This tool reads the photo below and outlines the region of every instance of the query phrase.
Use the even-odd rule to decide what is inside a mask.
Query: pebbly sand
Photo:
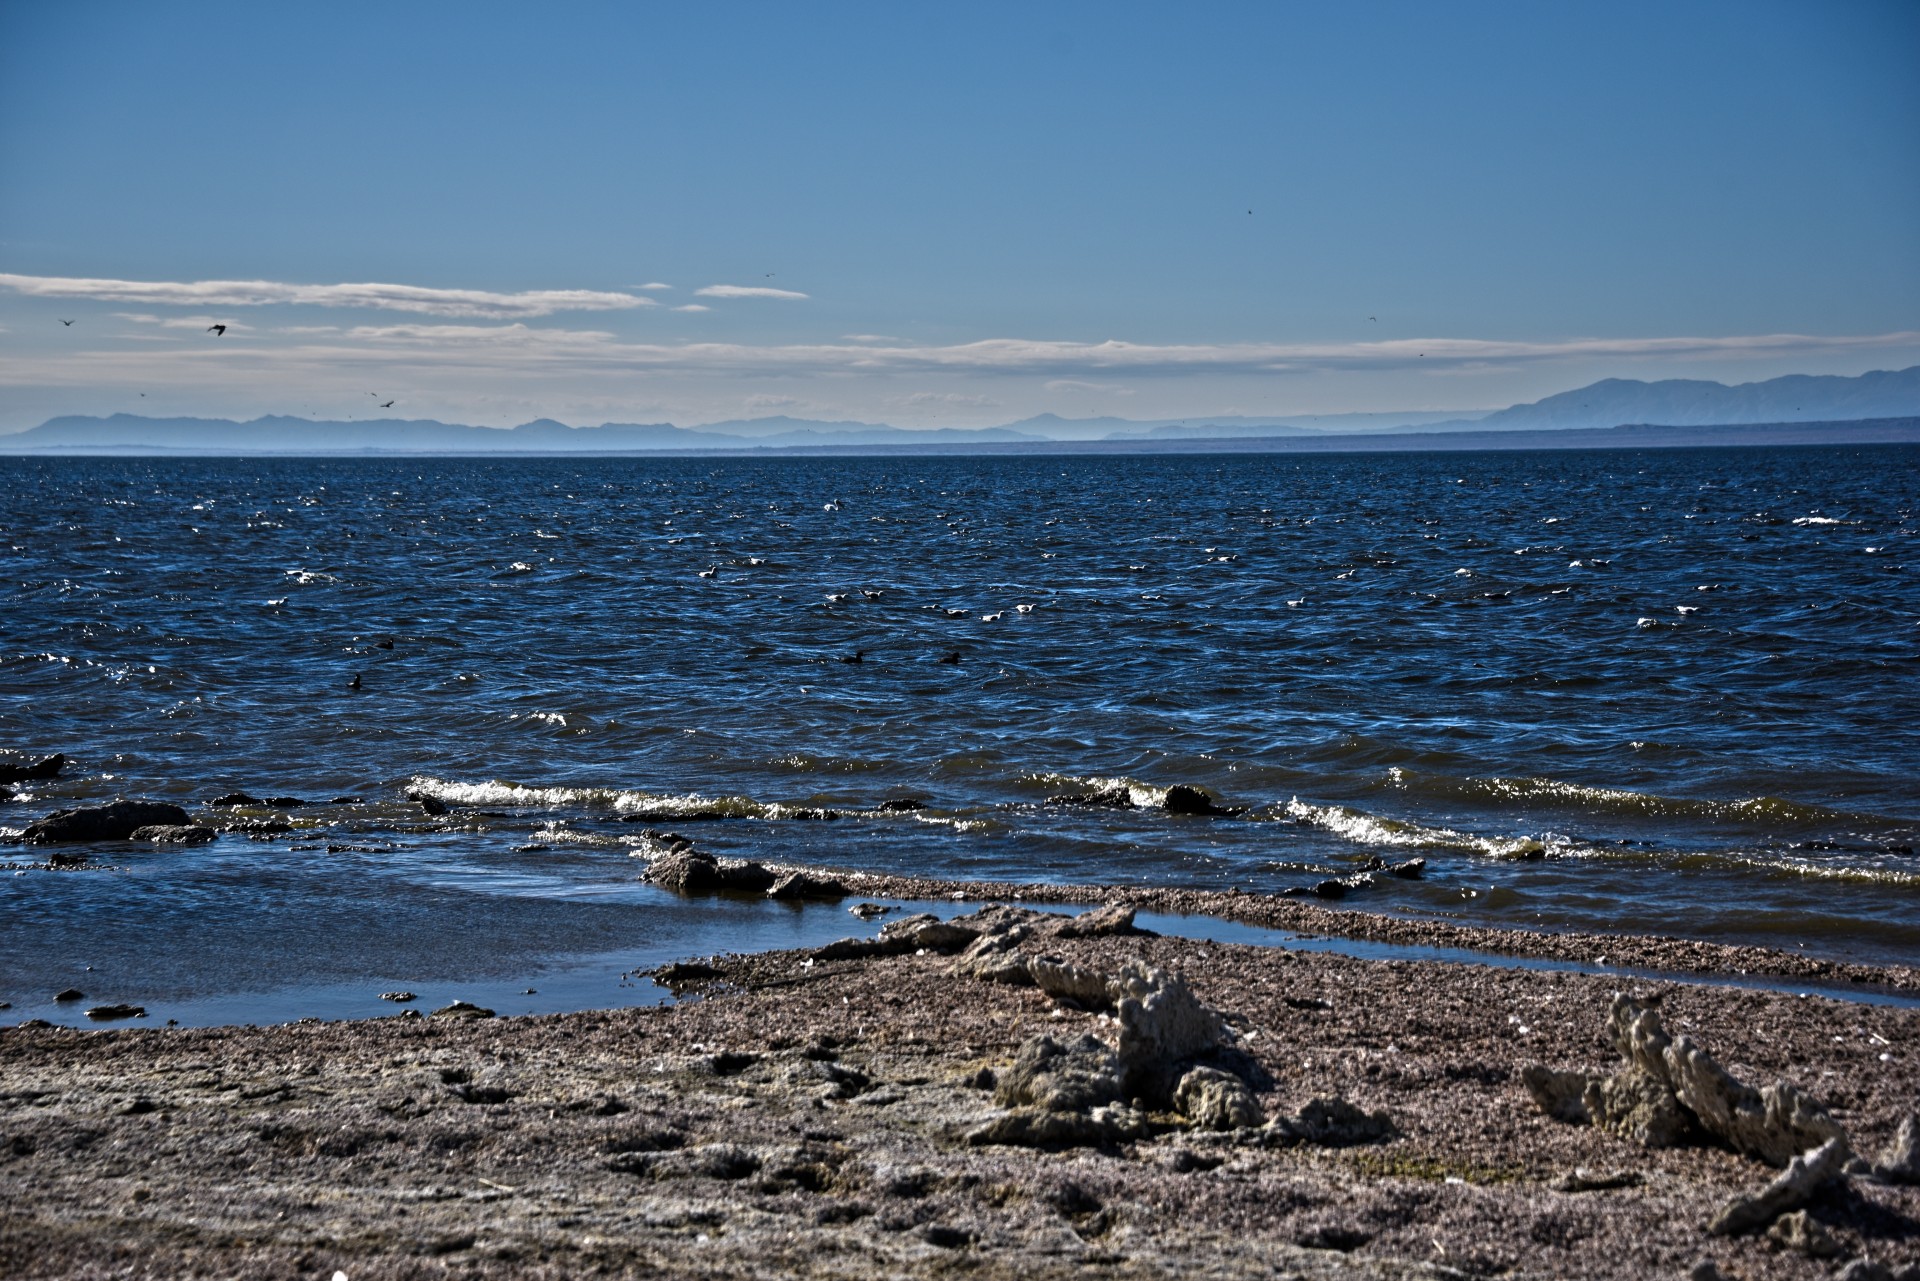
[[[1806,1204],[1819,1257],[1764,1235],[1710,1236],[1705,1226],[1730,1198],[1758,1190],[1779,1171],[1705,1141],[1658,1150],[1542,1114],[1519,1079],[1527,1063],[1605,1072],[1618,1066],[1606,1021],[1616,991],[1660,992],[1667,1029],[1691,1036],[1744,1082],[1795,1081],[1826,1106],[1869,1161],[1887,1149],[1920,1098],[1920,1008],[1691,983],[1349,956],[1116,933],[1035,940],[1048,957],[1102,975],[1139,960],[1179,975],[1230,1027],[1228,1057],[1270,1118],[1331,1096],[1391,1119],[1391,1131],[1361,1142],[1273,1141],[1267,1130],[1204,1130],[1149,1100],[1142,1133],[1058,1150],[978,1141],[977,1131],[1007,1114],[995,1090],[1031,1036],[1115,1038],[1115,1013],[954,971],[955,957],[931,951],[837,959],[799,952],[727,957],[686,972],[679,1004],[519,1019],[441,1015],[261,1028],[71,1030],[27,1027],[0,1031],[0,1275],[11,1277],[425,1277],[1132,1277],[1683,1277],[1707,1260],[1726,1278],[1827,1278],[1862,1256],[1898,1273],[1920,1262],[1920,1186],[1860,1177],[1832,1182]],[[1915,974],[1676,940],[1517,934],[1393,920],[1248,895],[974,884],[848,875],[857,895],[1114,903],[1331,933],[1706,974],[1766,974],[1920,994]]]

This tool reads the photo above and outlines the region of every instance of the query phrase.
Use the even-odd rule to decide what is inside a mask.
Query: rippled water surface
[[[83,870],[34,869],[37,849],[0,850],[0,988],[38,988],[93,963],[128,992],[213,992],[284,983],[288,965],[318,980],[530,972],[553,958],[697,935],[705,952],[730,946],[727,913],[686,907],[637,882],[649,824],[684,832],[720,854],[951,875],[1289,889],[1417,856],[1425,876],[1356,885],[1345,905],[1489,924],[1670,933],[1920,963],[1920,591],[1916,584],[1920,449],[1880,448],[1436,455],[794,460],[0,460],[0,749],[72,756],[68,773],[0,807],[10,829],[72,801],[129,794],[199,805],[228,790],[347,802],[288,811],[301,829],[272,841],[229,835],[200,849],[100,848]],[[1198,784],[1244,816],[1171,816],[1157,802],[1172,783]],[[1119,790],[1134,807],[1049,805],[1048,797]],[[438,820],[403,798],[412,789],[454,806]],[[893,797],[923,801],[919,811],[874,812]]]

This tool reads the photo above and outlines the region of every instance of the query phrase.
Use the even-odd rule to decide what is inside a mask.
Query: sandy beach
[[[666,973],[684,999],[670,1006],[505,1019],[458,1011],[343,1023],[212,1029],[16,1027],[0,1033],[0,1272],[17,1277],[204,1277],[973,1276],[1611,1277],[1687,1276],[1709,1260],[1728,1279],[1897,1275],[1920,1261],[1920,1188],[1870,1172],[1920,1098],[1920,1009],[1766,990],[1216,944],[1126,932],[1124,906],[1197,912],[1526,953],[1609,957],[1670,972],[1806,974],[1912,992],[1911,971],[1836,972],[1792,956],[1653,939],[1478,934],[1241,895],[1131,893],[852,877],[859,894],[1111,902],[1106,929],[1062,933],[1063,918],[992,908],[936,935],[896,926],[896,951],[855,948],[723,957]],[[1528,1064],[1606,1074],[1620,1066],[1607,1018],[1621,991],[1657,998],[1661,1018],[1747,1084],[1797,1083],[1844,1129],[1856,1172],[1815,1189],[1793,1224],[1713,1236],[1707,1228],[1730,1200],[1763,1188],[1780,1170],[1702,1134],[1660,1149],[1543,1113],[1521,1078]],[[1040,1038],[1098,1056],[1130,1034],[1125,1003],[1061,995],[1060,979],[1154,973],[1216,1014],[1217,1044],[1171,1068],[1252,1096],[1259,1114],[1206,1120],[1186,1077],[1090,1108],[1018,1093]],[[1007,958],[1044,958],[1046,987],[1007,981]]]

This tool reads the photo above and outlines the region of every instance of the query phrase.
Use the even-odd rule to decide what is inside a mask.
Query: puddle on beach
[[[677,998],[642,972],[673,961],[694,959],[689,935],[678,934],[645,946],[556,958],[516,975],[491,974],[470,979],[392,977],[143,1000],[136,985],[116,983],[105,975],[81,1001],[15,1003],[8,1021],[36,1018],[71,1027],[276,1025],[311,1018],[327,1021],[390,1017],[408,1009],[427,1013],[454,1001],[466,1001],[506,1015],[548,1014],[669,1003]],[[1864,1004],[1920,1008],[1920,996],[1862,987],[1814,984],[1769,977],[1686,974],[1447,948],[1314,936],[1216,918],[1140,912],[1139,926],[1163,935],[1205,942],[1325,952],[1362,959],[1474,964],[1500,968],[1606,976],[1641,982],[1673,982],[1793,993]],[[889,921],[921,911],[948,918],[975,910],[988,900],[879,901],[892,910],[872,922],[850,916],[843,905],[729,901],[728,951],[738,953],[810,948],[849,936],[872,937]],[[116,1001],[145,1006],[145,1018],[100,1021],[87,1018],[86,1009]],[[1027,904],[1037,910],[1074,915],[1088,909],[1078,906]],[[415,999],[401,1003],[384,1000],[383,992],[412,992]]]

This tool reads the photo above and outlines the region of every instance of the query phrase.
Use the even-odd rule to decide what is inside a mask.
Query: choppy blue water
[[[0,808],[8,828],[78,800],[129,794],[197,805],[231,789],[358,802],[303,810],[293,838],[101,851],[85,871],[29,870],[33,851],[0,847],[0,1001],[93,963],[134,994],[239,991],[308,979],[529,972],[552,958],[677,937],[730,947],[726,914],[685,908],[641,883],[642,812],[724,854],[959,876],[1286,888],[1356,871],[1371,857],[1427,859],[1426,877],[1357,889],[1347,906],[1499,925],[1655,932],[1920,963],[1920,543],[1920,449],[1866,447],[1458,455],[855,459],[0,460],[0,749],[73,756],[69,773]],[[1193,783],[1250,812],[1232,820],[1170,816],[1153,805],[1172,783]],[[1139,809],[1045,805],[1117,781]],[[415,788],[457,806],[431,823],[402,795]],[[897,796],[925,801],[917,813],[870,812]]]

